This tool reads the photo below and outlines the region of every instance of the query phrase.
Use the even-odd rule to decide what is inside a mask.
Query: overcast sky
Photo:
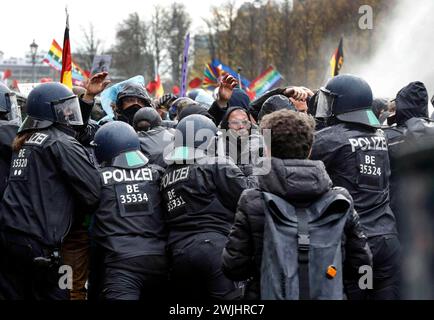
[[[173,0],[72,0],[2,0],[1,5],[0,32],[0,51],[4,52],[5,57],[16,56],[24,56],[25,52],[29,51],[29,46],[34,38],[40,50],[48,50],[54,37],[61,44],[63,40],[63,35],[65,24],[65,7],[67,3],[70,16],[70,34],[72,50],[80,45],[83,27],[87,28],[90,22],[94,24],[96,35],[104,41],[103,45],[106,50],[113,44],[117,24],[126,18],[129,14],[137,11],[142,18],[151,17],[154,4],[169,5]],[[201,19],[210,15],[210,6],[221,4],[225,0],[181,0],[186,6],[193,20],[191,33],[193,34],[204,25]],[[244,1],[238,0],[239,4]]]

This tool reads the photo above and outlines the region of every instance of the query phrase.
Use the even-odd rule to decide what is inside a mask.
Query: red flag
[[[3,80],[5,80],[9,78],[10,76],[11,78],[12,72],[10,69],[6,69],[3,74]]]
[[[173,85],[172,92],[174,95],[179,95],[180,91],[180,88],[179,87],[175,85],[174,87]]]
[[[146,88],[149,93],[152,94],[155,92],[155,97],[158,98],[162,97],[164,93],[164,90],[162,85],[161,80],[159,75],[156,75],[155,79],[147,84]]]
[[[67,12],[67,17],[64,38],[62,56],[62,66],[60,82],[72,89],[72,62],[70,42],[69,35],[69,16]]]
[[[197,77],[195,78],[189,82],[189,88],[194,89],[200,87],[202,83],[202,79],[201,79]]]
[[[155,97],[158,98],[162,97],[164,94],[164,89],[159,75],[157,75],[155,80],[156,84],[155,93]]]
[[[150,81],[146,86],[146,90],[151,94],[153,94],[156,89],[156,82],[154,81]]]

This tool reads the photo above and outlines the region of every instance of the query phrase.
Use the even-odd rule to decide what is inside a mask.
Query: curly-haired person
[[[356,274],[360,265],[371,265],[371,256],[366,237],[360,227],[358,214],[353,210],[351,197],[344,188],[332,188],[332,183],[322,162],[308,160],[314,139],[315,121],[311,116],[306,114],[284,109],[268,114],[262,119],[261,128],[271,130],[270,146],[266,146],[271,160],[271,169],[269,173],[259,177],[259,188],[245,190],[241,196],[238,205],[235,222],[232,228],[229,239],[223,254],[223,270],[226,276],[235,281],[246,281],[245,299],[263,299],[261,287],[261,264],[263,256],[264,234],[264,226],[266,217],[269,212],[266,207],[267,203],[264,198],[264,192],[277,196],[296,208],[303,207],[309,207],[315,204],[326,206],[336,198],[336,194],[341,195],[347,205],[345,211],[345,225],[344,230],[346,241],[342,246],[345,250],[345,266],[344,271],[347,276]],[[336,297],[320,297],[332,299]],[[311,296],[313,300],[319,297]],[[296,260],[293,265],[298,265]]]

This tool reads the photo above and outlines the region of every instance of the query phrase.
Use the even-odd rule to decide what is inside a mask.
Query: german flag
[[[331,76],[334,77],[338,75],[340,70],[342,67],[344,61],[343,46],[343,38],[341,37],[339,44],[331,58],[330,62],[331,70]]]
[[[66,25],[65,29],[63,46],[62,55],[62,65],[60,82],[72,89],[72,62],[70,42],[69,35],[69,16],[67,12],[66,13],[67,16],[66,21]]]

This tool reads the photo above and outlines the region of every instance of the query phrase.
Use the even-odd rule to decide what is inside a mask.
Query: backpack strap
[[[299,300],[310,300],[310,296],[309,267],[309,258],[310,240],[308,224],[308,215],[306,210],[301,208],[296,208],[296,213],[298,221],[298,229],[297,233],[298,237],[298,248],[299,278]]]

